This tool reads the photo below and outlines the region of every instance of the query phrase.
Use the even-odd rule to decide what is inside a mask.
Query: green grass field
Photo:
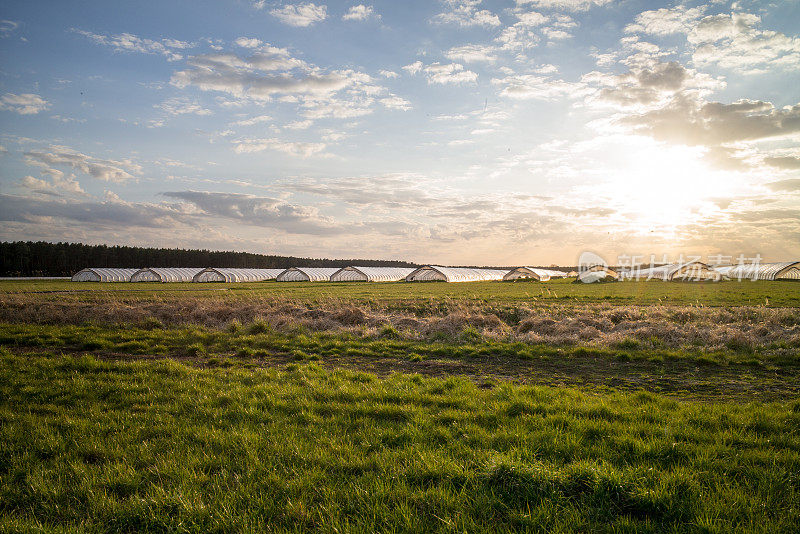
[[[800,284],[763,282],[704,284],[649,282],[581,286],[568,283],[296,284],[271,283],[238,285],[100,284],[0,282],[0,532],[256,532],[503,532],[798,532],[800,511]]]
[[[658,281],[622,282],[607,284],[574,284],[571,278],[546,282],[503,282],[441,283],[364,283],[342,282],[337,283],[269,282],[239,284],[149,283],[98,283],[59,281],[0,281],[0,294],[7,293],[46,291],[63,292],[74,297],[111,293],[137,293],[142,299],[155,295],[188,294],[210,298],[219,298],[220,291],[226,293],[225,298],[247,297],[254,294],[284,299],[320,300],[341,299],[352,301],[426,299],[463,299],[494,302],[551,301],[605,302],[627,304],[701,304],[707,306],[745,305],[800,306],[800,283],[788,281],[729,281],[718,283],[667,282]]]
[[[5,531],[60,528],[93,531],[405,531],[499,532],[514,529],[551,531],[640,531],[793,532],[800,519],[800,401],[760,405],[680,402],[645,393],[590,395],[571,390],[499,384],[487,390],[461,379],[424,379],[417,375],[396,375],[381,381],[370,375],[293,365],[281,370],[201,370],[174,363],[122,363],[56,356],[17,357],[6,355],[0,359],[2,517],[0,525]]]

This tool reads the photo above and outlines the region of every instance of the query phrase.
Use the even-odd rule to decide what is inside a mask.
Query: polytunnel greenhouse
[[[401,281],[412,272],[415,268],[397,267],[364,267],[348,266],[339,270],[330,277],[330,281],[334,282],[353,281],[384,282],[392,282]]]
[[[202,270],[202,268],[147,268],[136,271],[131,277],[130,282],[160,282],[164,283],[185,282],[192,282],[194,276]]]
[[[618,273],[608,267],[596,265],[579,273],[575,281],[577,283],[586,283],[609,282],[617,281],[619,277]]]
[[[704,263],[697,261],[693,261],[685,263],[676,263],[663,265],[655,267],[641,268],[631,270],[624,275],[625,279],[649,280],[653,279],[667,281],[719,281],[723,278],[721,274]]]
[[[127,268],[86,268],[76,273],[72,276],[71,281],[78,282],[129,282],[133,274],[137,272],[137,269]]]
[[[800,262],[782,262],[778,263],[761,263],[741,264],[715,267],[715,270],[725,277],[732,279],[745,280],[743,279],[758,280],[800,280]]]
[[[416,269],[406,276],[406,281],[413,282],[443,281],[448,282],[463,282],[480,281],[503,280],[504,275],[509,271],[504,270],[472,268],[462,268],[435,266],[424,266]]]
[[[261,269],[239,268],[207,268],[194,275],[193,282],[224,282],[228,283],[247,282],[257,282],[276,279],[278,275],[285,271],[282,269]]]
[[[562,271],[558,271],[546,269],[530,267],[517,267],[506,274],[503,278],[504,281],[526,280],[547,281],[552,278],[562,278],[567,277],[567,273]]]
[[[315,282],[324,281],[330,281],[330,277],[341,269],[337,268],[313,267],[314,268],[299,267],[292,267],[287,269],[277,276],[276,280],[280,282],[307,281]]]

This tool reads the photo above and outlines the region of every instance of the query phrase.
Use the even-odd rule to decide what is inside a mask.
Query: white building
[[[769,280],[800,280],[800,262],[781,262],[777,263],[763,263],[741,264],[715,267],[715,270],[725,277],[732,279]]]
[[[625,273],[624,279],[647,280],[655,279],[666,281],[719,281],[723,278],[721,274],[706,264],[698,261],[691,261],[686,263],[676,263],[663,265],[655,267],[639,268],[635,268]]]
[[[520,280],[526,280],[547,281],[553,278],[564,278],[568,276],[568,273],[561,271],[530,267],[517,267],[510,271],[504,276],[503,280],[507,281]]]
[[[326,281],[330,281],[330,277],[335,273],[340,270],[339,268],[313,267],[292,267],[284,271],[277,276],[276,280],[280,282],[286,282],[309,281],[313,282]]]
[[[203,268],[147,268],[136,271],[131,277],[130,282],[159,282],[163,283],[186,282],[192,282],[194,276],[200,272]]]
[[[286,269],[261,269],[239,268],[205,268],[193,277],[193,282],[224,282],[228,283],[247,282],[257,282],[277,279],[275,278]]]
[[[386,282],[394,282],[403,280],[415,269],[408,267],[367,267],[349,266],[340,269],[330,277],[330,281],[334,282],[353,281]]]
[[[472,268],[459,268],[436,266],[424,266],[416,269],[406,276],[406,281],[413,282],[438,281],[453,282],[464,282],[479,281],[502,280],[505,275],[508,271],[504,270]]]
[[[130,282],[132,275],[137,272],[137,269],[127,268],[86,268],[76,273],[72,276],[71,281],[78,282]]]
[[[586,283],[609,282],[617,281],[619,277],[618,273],[608,267],[597,265],[590,268],[579,273],[576,279],[575,283]]]

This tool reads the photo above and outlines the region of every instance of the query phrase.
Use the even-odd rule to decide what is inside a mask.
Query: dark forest
[[[17,241],[0,243],[0,276],[69,276],[84,268],[91,267],[139,268],[152,267],[201,267],[274,268],[303,267],[342,267],[350,265],[373,266],[415,266],[410,262],[356,259],[320,259],[258,254],[243,252],[132,247],[127,246],[90,245],[78,243]]]

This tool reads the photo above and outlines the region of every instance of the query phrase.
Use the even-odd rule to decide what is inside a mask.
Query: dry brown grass
[[[625,306],[609,304],[585,304],[571,305],[530,303],[518,306],[495,306],[490,304],[453,300],[432,304],[415,301],[388,304],[374,303],[356,305],[350,302],[331,299],[315,304],[278,298],[218,299],[183,297],[137,299],[123,297],[61,300],[51,295],[5,295],[0,298],[0,322],[47,324],[144,324],[172,326],[197,325],[213,328],[224,328],[233,321],[246,325],[258,319],[278,330],[303,328],[312,331],[350,332],[358,335],[377,336],[389,324],[405,339],[457,339],[467,331],[492,339],[563,345],[581,344],[629,348],[702,346],[713,349],[747,350],[754,347],[777,344],[787,347],[800,347],[800,309],[753,307],[712,308],[685,306]]]

